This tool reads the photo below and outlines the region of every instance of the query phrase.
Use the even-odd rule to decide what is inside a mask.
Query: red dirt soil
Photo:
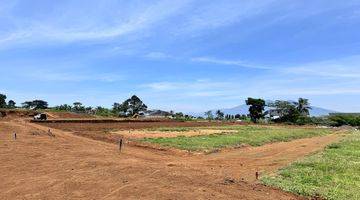
[[[77,122],[77,123],[72,122],[66,123],[58,123],[44,122],[38,123],[41,125],[63,130],[68,131],[93,131],[116,130],[132,130],[152,128],[167,127],[206,127],[213,126],[236,125],[241,125],[241,123],[229,122],[201,122],[193,121],[183,122],[170,120],[162,121],[145,121],[137,120],[130,122],[126,121],[122,122],[123,121],[108,123],[88,123],[90,122],[81,123]]]
[[[65,131],[55,129],[51,129],[55,137],[50,137],[47,133],[48,127],[21,121],[0,122],[0,199],[246,199],[301,199],[303,198],[258,184],[255,180],[255,171],[261,171],[272,172],[307,154],[320,150],[326,145],[339,139],[339,135],[330,135],[322,137],[310,138],[288,142],[271,144],[260,147],[239,149],[227,152],[208,155],[193,155],[175,154],[169,151],[161,151],[130,146],[125,146],[121,153],[116,145],[77,136]],[[17,132],[17,139],[13,140],[13,132]]]

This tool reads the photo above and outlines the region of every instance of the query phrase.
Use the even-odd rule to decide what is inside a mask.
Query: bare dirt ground
[[[96,118],[92,115],[86,114],[80,114],[69,112],[45,112],[47,115],[49,119],[65,119],[63,118],[70,119],[91,119]]]
[[[294,195],[258,184],[255,178],[255,171],[270,173],[306,155],[322,149],[326,145],[339,139],[339,135],[330,135],[322,137],[304,139],[288,142],[271,144],[260,147],[250,147],[208,155],[197,155],[175,154],[171,152],[127,146],[120,152],[115,144],[84,138],[62,130],[52,129],[53,138],[47,133],[48,127],[19,120],[13,121],[0,122],[0,199],[303,199]],[[17,140],[13,139],[13,132],[17,132]]]
[[[170,121],[165,121],[143,122],[139,120],[132,122],[120,122],[122,121],[111,123],[53,123],[45,122],[41,123],[41,125],[63,130],[68,131],[102,131],[107,130],[111,131],[118,130],[138,130],[150,128],[169,127],[202,127],[230,125],[238,125],[242,123],[228,122],[196,122],[188,121],[190,122]]]
[[[202,135],[223,132],[231,132],[229,131],[208,129],[199,131],[177,132],[163,132],[143,130],[148,128],[181,127],[216,127],[228,125],[239,125],[242,123],[226,122],[193,122],[165,121],[158,121],[146,122],[139,120],[134,122],[122,122],[98,123],[84,123],[76,122],[59,123],[43,122],[38,124],[44,126],[51,128],[59,129],[65,131],[71,132],[76,135],[92,139],[114,143],[118,142],[119,138],[133,139],[137,139],[147,137],[174,137],[182,135],[187,136],[198,135]]]
[[[117,134],[127,139],[131,139],[152,138],[160,138],[158,137],[168,138],[182,136],[190,137],[191,136],[204,135],[208,135],[218,133],[233,133],[237,131],[231,130],[227,130],[205,129],[200,130],[199,128],[199,130],[181,131],[162,131],[164,132],[158,131],[140,130],[126,131],[128,130],[116,131],[110,132],[110,134]]]

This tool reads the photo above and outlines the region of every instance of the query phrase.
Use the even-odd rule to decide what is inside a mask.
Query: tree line
[[[0,94],[0,108],[16,108],[16,102],[14,100],[10,100],[7,102],[6,103],[7,96],[4,94]]]
[[[100,106],[95,107],[87,106],[80,102],[75,102],[72,104],[64,104],[56,106],[50,108],[47,101],[41,100],[26,101],[20,104],[22,106],[17,107],[15,102],[11,99],[7,104],[6,99],[6,95],[0,94],[0,108],[8,108],[12,109],[15,108],[19,108],[37,110],[46,109],[50,109],[54,111],[66,111],[70,112],[90,114],[102,116],[128,117],[134,117],[132,116],[143,115],[147,111],[148,107],[138,96],[134,95],[122,102],[114,102],[111,109]],[[180,112],[175,113],[173,110],[165,114],[179,120],[190,120],[194,118],[189,115],[184,114]]]
[[[111,109],[99,106],[92,108],[94,107],[88,106],[89,107],[84,106],[81,102],[75,102],[71,105],[65,104],[57,106],[54,107],[55,110],[64,111],[70,111],[74,112],[81,113],[93,114],[103,116],[109,116],[128,117],[132,117],[132,116],[141,114],[147,111],[147,105],[143,103],[143,102],[140,98],[135,95],[134,95],[129,98],[123,102],[121,103],[116,102],[113,104]]]
[[[238,114],[234,115],[226,114],[220,110],[215,111],[215,113],[208,111],[204,113],[207,120],[249,120],[255,123],[266,120],[269,121],[282,123],[303,124],[312,124],[336,126],[348,125],[351,126],[360,126],[360,115],[352,114],[333,114],[327,117],[310,117],[309,112],[311,107],[308,99],[300,98],[296,101],[287,101],[277,100],[273,102],[266,102],[265,100],[258,98],[249,98],[245,101],[249,108],[249,115],[242,115]],[[129,117],[144,114],[148,108],[140,98],[134,95],[122,102],[115,102],[110,109],[101,106],[93,107],[84,105],[80,102],[75,102],[72,104],[64,104],[49,108],[48,101],[40,100],[24,101],[19,108],[14,100],[7,101],[7,96],[4,94],[0,94],[0,108],[7,108],[9,109],[20,108],[37,110],[42,109],[51,109],[55,111],[66,111],[104,116]],[[192,116],[184,114],[180,112],[175,113],[171,111],[165,114],[179,120],[192,120],[196,118]],[[205,119],[202,117],[196,117],[199,119]]]
[[[291,101],[287,101],[277,100],[273,102],[266,104],[265,100],[261,99],[249,98],[246,100],[246,104],[250,106],[249,109],[249,113],[251,120],[255,123],[262,119],[267,115],[269,120],[277,122],[303,123],[309,119],[309,112],[311,108],[310,104],[308,99],[303,98],[299,98],[296,102]],[[265,106],[269,107],[267,111],[265,111]]]
[[[249,116],[237,114],[235,115],[224,114],[221,110],[217,110],[214,114],[210,111],[205,112],[206,119],[211,120],[236,120],[234,119],[246,120],[248,117],[255,123],[262,119],[267,115],[274,121],[279,122],[295,122],[302,119],[303,120],[309,116],[309,109],[311,109],[308,99],[299,98],[297,102],[282,101],[278,100],[272,103],[266,104],[265,100],[262,99],[248,98],[245,103],[249,106]],[[139,98],[135,94],[121,103],[115,102],[110,109],[99,106],[96,107],[86,106],[79,102],[75,102],[71,105],[65,104],[50,108],[56,111],[68,111],[80,113],[94,114],[104,116],[114,116],[127,117],[142,114],[147,111],[147,105]],[[21,108],[38,110],[39,109],[48,109],[49,107],[48,102],[41,100],[35,100],[31,101],[26,101],[21,104]],[[16,102],[12,100],[6,101],[6,95],[0,93],[0,108],[16,108]],[[186,115],[180,112],[176,113],[170,111],[169,115],[179,119],[190,119],[195,118],[189,115]],[[265,106],[267,106],[271,109],[265,112]]]
[[[75,102],[71,105],[72,104],[64,104],[60,105],[50,108],[48,102],[43,100],[38,100],[26,101],[22,103],[20,107],[16,107],[16,102],[12,100],[6,102],[7,96],[3,94],[0,94],[0,108],[10,108],[8,109],[19,108],[36,110],[45,109],[51,109],[55,111],[67,111],[79,113],[83,113],[100,115],[105,116],[116,116],[127,117],[132,116],[143,113],[149,108],[144,104],[140,98],[135,95],[132,96],[128,99],[121,103],[114,103],[111,109],[99,106],[95,107],[87,106],[83,105],[83,103],[79,102]]]
[[[225,115],[221,110],[217,110],[214,114],[210,111],[205,112],[206,119],[211,120],[215,119],[216,120],[230,120],[234,119],[245,120],[249,118],[252,122],[257,123],[261,120],[266,118],[271,121],[278,122],[304,123],[309,117],[309,111],[311,107],[308,99],[303,98],[299,98],[297,102],[277,100],[274,102],[266,103],[266,101],[262,99],[253,98],[249,98],[245,101],[249,108],[249,115],[242,115],[238,114],[234,115]],[[267,111],[265,111],[265,107],[269,107]]]

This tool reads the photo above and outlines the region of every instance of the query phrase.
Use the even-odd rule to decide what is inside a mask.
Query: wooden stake
[[[17,135],[14,131],[14,140],[16,140],[17,139]]]
[[[259,177],[259,172],[257,172],[255,173],[256,179],[257,181]]]
[[[119,151],[121,151],[122,150],[123,140],[121,137],[119,140]]]

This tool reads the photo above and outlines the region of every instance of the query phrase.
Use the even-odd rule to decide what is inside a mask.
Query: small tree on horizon
[[[216,119],[219,120],[223,120],[224,116],[224,114],[221,110],[217,110],[216,113]]]
[[[74,102],[73,105],[72,110],[76,112],[85,112],[86,109],[85,108],[81,102]]]
[[[48,107],[48,102],[47,102],[43,100],[35,100],[31,101],[26,101],[22,103],[22,107],[28,109],[47,109]]]
[[[12,100],[9,100],[8,103],[8,108],[11,108],[12,109],[16,107],[16,102]]]
[[[7,107],[6,100],[7,96],[3,94],[0,94],[0,108],[6,108]]]
[[[47,102],[43,100],[35,100],[32,102],[34,109],[47,109],[48,107],[48,102]]]
[[[212,121],[214,117],[211,110],[207,111],[204,113],[206,117],[206,119],[210,121],[211,119]]]
[[[264,113],[265,105],[266,105],[264,100],[263,99],[259,99],[251,98],[250,97],[246,100],[246,104],[250,106],[249,110],[251,121],[254,121],[252,122],[257,123],[259,119],[263,118],[264,117]]]

